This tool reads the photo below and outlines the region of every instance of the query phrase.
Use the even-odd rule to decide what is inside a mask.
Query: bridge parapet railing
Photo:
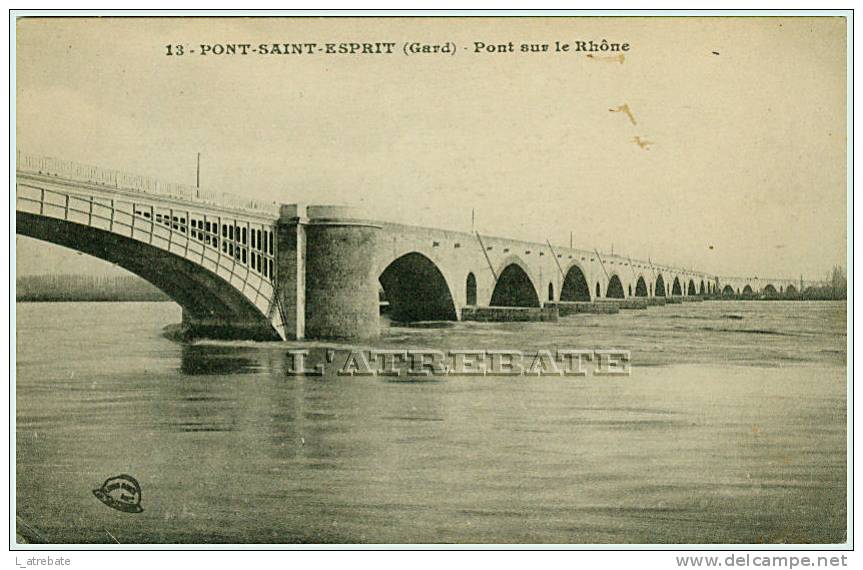
[[[87,165],[50,157],[37,156],[17,151],[16,169],[22,172],[50,176],[98,185],[116,189],[193,202],[276,217],[279,217],[279,205],[274,202],[260,201],[226,193],[216,192],[176,183],[166,182],[150,177]]]

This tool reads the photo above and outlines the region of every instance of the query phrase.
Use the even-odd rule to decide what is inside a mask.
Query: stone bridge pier
[[[292,339],[315,338],[347,338],[358,339],[376,337],[379,332],[379,290],[375,259],[381,226],[364,218],[357,210],[342,206],[307,206],[293,204],[282,206],[278,226],[278,292],[283,309],[287,337]]]

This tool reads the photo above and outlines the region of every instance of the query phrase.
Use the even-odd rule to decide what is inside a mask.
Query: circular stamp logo
[[[140,485],[134,477],[124,474],[108,478],[99,489],[94,489],[93,493],[103,504],[117,510],[128,513],[139,513],[143,511],[141,504],[142,495]]]

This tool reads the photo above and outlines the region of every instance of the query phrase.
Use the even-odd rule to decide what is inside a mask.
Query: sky
[[[194,185],[197,153],[201,153],[201,187],[284,203],[359,205],[379,219],[470,232],[472,208],[480,233],[568,245],[571,231],[576,246],[724,275],[819,279],[847,258],[846,22],[841,18],[637,18],[196,18],[32,18],[17,22],[16,89],[17,149]],[[200,44],[395,42],[393,55],[200,55]],[[121,272],[106,263],[28,238],[17,237],[17,274]],[[631,44],[622,61],[603,53],[554,52],[554,42],[603,41]],[[455,44],[455,54],[403,54],[404,43]],[[513,42],[516,53],[475,53],[475,41],[490,45]],[[521,43],[551,44],[547,52],[519,53]],[[186,46],[184,56],[167,56],[167,44]],[[626,104],[633,115],[613,111]]]

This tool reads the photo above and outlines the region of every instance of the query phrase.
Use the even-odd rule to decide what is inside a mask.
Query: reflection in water
[[[262,367],[259,364],[260,356],[251,349],[244,351],[241,347],[198,344],[183,344],[181,350],[180,373],[186,375],[227,375],[251,372]]]
[[[178,342],[164,337],[162,327],[180,319],[173,304],[18,304],[16,497],[19,539],[34,542],[113,543],[106,530],[123,543],[489,542],[564,543],[842,542],[845,537],[845,304],[712,302],[602,315],[580,315],[553,323],[451,323],[446,328],[393,326],[369,348],[323,343]],[[632,377],[352,377],[335,374],[352,348],[507,349],[618,348],[632,350]],[[93,498],[91,490],[118,473],[130,473],[141,483],[144,513],[122,517]],[[335,355],[324,376],[293,375],[289,349],[308,349],[308,366],[327,362],[328,350]]]

